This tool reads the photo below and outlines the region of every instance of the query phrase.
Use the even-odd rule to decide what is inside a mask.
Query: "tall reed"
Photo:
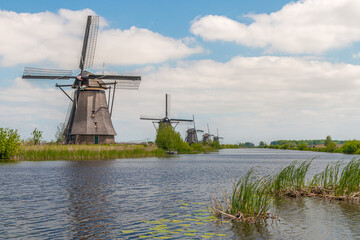
[[[324,171],[318,174],[314,175],[313,179],[310,185],[311,186],[320,187],[329,190],[334,191],[337,186],[338,186],[340,170],[341,165],[342,161],[338,161],[334,163],[328,163]]]
[[[304,188],[306,183],[305,180],[306,174],[312,162],[312,160],[308,161],[305,161],[299,164],[296,161],[292,163],[283,169],[277,174],[274,176],[272,182],[270,183],[271,187],[271,191],[276,194],[278,194],[300,190]]]
[[[335,194],[338,196],[343,195],[349,196],[350,194],[355,192],[359,192],[360,188],[360,159],[353,159],[344,167],[341,173],[341,175],[335,190]]]
[[[244,177],[239,179],[234,185],[233,190],[231,195],[227,195],[225,191],[221,198],[213,198],[210,203],[210,208],[213,213],[218,216],[225,215],[229,216],[232,218],[240,220],[253,222],[263,218],[267,216],[267,212],[271,206],[272,200],[270,197],[270,193],[268,190],[267,180],[266,182],[265,179],[256,177],[252,169],[246,173]]]

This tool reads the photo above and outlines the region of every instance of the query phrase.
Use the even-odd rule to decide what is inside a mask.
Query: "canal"
[[[181,155],[169,158],[152,158],[84,161],[25,161],[13,163],[0,163],[0,238],[42,239],[217,239],[360,239],[360,203],[333,202],[310,198],[285,199],[276,204],[276,208],[272,209],[279,217],[280,221],[268,220],[264,223],[255,224],[235,223],[213,219],[206,210],[206,204],[213,195],[221,195],[222,189],[230,190],[234,180],[245,174],[249,169],[254,168],[258,173],[263,175],[275,173],[294,160],[300,161],[314,159],[309,172],[309,177],[323,170],[327,163],[342,160],[346,163],[355,156],[348,155],[312,152],[265,149],[226,149],[213,154]]]

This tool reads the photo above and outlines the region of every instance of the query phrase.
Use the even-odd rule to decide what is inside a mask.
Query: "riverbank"
[[[108,159],[131,158],[154,157],[163,157],[167,155],[163,149],[159,149],[156,145],[139,144],[135,145],[127,144],[113,144],[111,145],[21,145],[18,151],[12,159],[13,160],[73,160]]]
[[[9,160],[21,161],[32,160],[30,161],[53,160],[94,160],[109,159],[132,158],[157,157],[164,157],[169,156],[169,152],[157,147],[155,144],[122,144],[100,145],[57,145],[55,144],[51,145],[46,144],[42,145],[21,145],[16,154]],[[200,146],[202,147],[197,146],[181,151],[177,151],[178,154],[194,154],[209,153],[217,150],[209,146]]]

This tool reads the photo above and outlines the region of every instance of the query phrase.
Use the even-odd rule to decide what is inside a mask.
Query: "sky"
[[[112,119],[117,133],[116,142],[135,142],[155,139],[156,132],[151,122],[140,120],[140,115],[163,117],[165,113],[165,92],[171,95],[171,117],[191,119],[194,113],[197,128],[206,130],[208,123],[211,133],[218,131],[223,143],[266,142],[282,139],[324,139],[328,135],[337,140],[359,139],[360,121],[360,28],[360,1],[346,0],[308,0],[296,1],[280,0],[228,1],[204,0],[166,1],[162,0],[102,1],[42,1],[15,1],[0,0],[0,126],[17,129],[23,139],[29,138],[35,127],[43,132],[44,140],[54,140],[57,126],[65,120],[70,100],[57,88],[52,80],[21,80],[24,66],[77,70],[87,15],[100,15],[100,27],[92,72],[115,72],[126,75],[140,75],[142,79],[139,90],[117,90],[115,98],[115,104]],[[186,130],[191,124],[180,124],[176,129],[185,137]],[[70,84],[59,80],[58,84]]]

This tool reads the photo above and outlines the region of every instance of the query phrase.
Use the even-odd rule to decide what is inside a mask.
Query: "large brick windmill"
[[[99,24],[99,16],[88,16],[86,26],[79,67],[81,72],[75,76],[71,70],[60,70],[37,68],[25,68],[22,79],[37,79],[66,80],[75,79],[73,84],[67,84],[60,85],[56,83],[56,87],[59,87],[71,101],[71,107],[66,122],[66,128],[64,132],[66,139],[65,143],[113,143],[116,133],[111,120],[112,109],[114,101],[115,89],[138,89],[140,84],[141,76],[130,76],[99,74],[94,74],[87,71],[85,69],[92,67],[94,58]],[[71,87],[75,90],[72,97],[67,94],[62,87]],[[106,100],[105,90],[109,90],[107,102]],[[112,100],[110,105],[111,88],[112,90]]]

